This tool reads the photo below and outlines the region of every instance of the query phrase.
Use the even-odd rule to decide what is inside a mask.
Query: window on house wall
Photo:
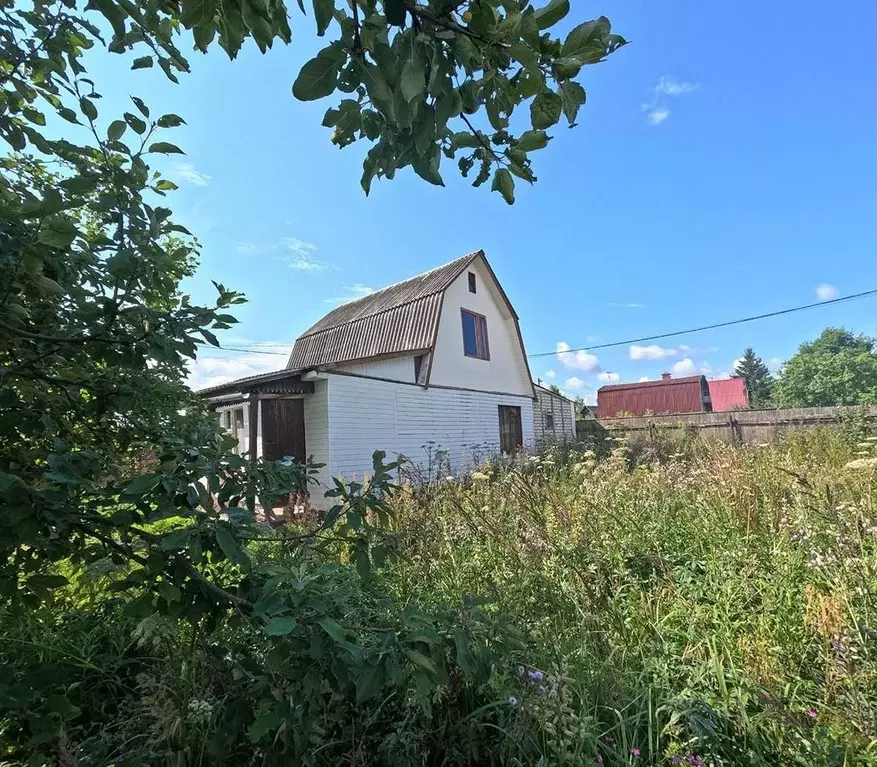
[[[554,413],[545,413],[545,429],[554,431]]]
[[[468,272],[468,284],[469,292],[475,294],[476,292],[476,275],[472,272]]]
[[[423,363],[424,355],[418,355],[414,357],[414,378],[415,382],[420,382],[421,371]]]
[[[486,360],[490,360],[486,318],[481,315],[462,309],[462,322],[464,354],[470,357]]]

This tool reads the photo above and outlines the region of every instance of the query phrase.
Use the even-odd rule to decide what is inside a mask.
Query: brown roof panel
[[[484,254],[478,251],[422,274],[387,287],[365,297],[343,304],[330,312],[297,339],[287,366],[291,369],[302,369],[342,362],[348,362],[383,355],[422,351],[431,348],[439,319],[443,293],[471,262]]]

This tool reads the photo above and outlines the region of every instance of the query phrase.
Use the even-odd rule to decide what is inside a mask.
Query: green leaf
[[[405,654],[412,663],[429,671],[433,674],[438,673],[435,666],[431,659],[416,651],[406,649]]]
[[[150,112],[148,108],[145,104],[140,98],[135,96],[130,96],[135,105],[144,117],[149,118]]]
[[[384,0],[384,8],[385,16],[389,25],[402,27],[405,25],[406,13],[406,8],[403,0]]]
[[[68,579],[62,575],[54,574],[37,574],[28,579],[27,584],[29,588],[36,589],[53,589],[63,587],[69,583]]]
[[[116,141],[120,139],[124,133],[127,127],[126,121],[121,120],[115,120],[109,125],[107,132],[108,141]]]
[[[173,182],[166,179],[162,179],[155,185],[155,189],[161,191],[172,191],[178,189],[178,185]]]
[[[313,0],[314,15],[316,22],[318,36],[322,37],[332,20],[335,8],[334,0]]]
[[[367,667],[360,672],[356,679],[356,703],[359,704],[366,702],[375,696],[383,686],[385,680],[385,676],[382,662],[377,665]]]
[[[603,59],[606,55],[607,43],[610,30],[609,20],[602,16],[597,19],[580,24],[571,31],[562,45],[561,54],[562,58],[575,58],[584,63],[594,63]]]
[[[451,139],[452,145],[456,148],[477,148],[483,145],[482,144],[478,137],[469,131],[462,131],[454,134]]]
[[[123,116],[126,122],[138,135],[142,135],[146,130],[146,124],[143,120],[128,112],[125,112]]]
[[[290,634],[296,629],[297,625],[296,621],[291,616],[279,616],[271,619],[266,625],[264,629],[264,633],[269,636],[284,636]]]
[[[567,79],[576,77],[579,73],[582,67],[582,61],[576,58],[559,58],[553,64],[553,72],[556,78],[561,79]]]
[[[543,129],[548,128],[554,125],[559,121],[562,111],[562,102],[561,97],[546,87],[543,87],[531,104],[531,122],[534,129]]]
[[[523,133],[520,137],[516,146],[520,151],[529,152],[545,148],[551,139],[549,135],[543,131],[539,130],[531,130]]]
[[[371,563],[367,548],[364,544],[357,547],[355,553],[355,565],[360,578],[364,581],[369,580],[371,575]]]
[[[165,142],[158,142],[151,144],[148,150],[149,152],[165,154],[185,154],[182,150],[175,145]]]
[[[455,638],[456,660],[457,664],[464,673],[468,676],[474,674],[477,669],[477,664],[474,657],[470,651],[468,638],[461,628],[456,628],[454,638]]]
[[[159,483],[161,476],[157,474],[149,474],[138,477],[127,485],[121,495],[130,496],[139,496],[144,495],[152,491]]]
[[[514,180],[509,170],[502,168],[498,168],[494,175],[492,186],[492,191],[499,191],[505,200],[509,205],[513,204],[515,200],[514,193]]]
[[[321,616],[316,622],[331,638],[337,642],[346,642],[346,634],[343,628],[335,621],[327,616]]]
[[[97,119],[98,114],[97,109],[92,101],[84,97],[81,97],[79,102],[81,111],[89,120],[93,121]]]
[[[405,63],[402,72],[400,84],[401,91],[403,96],[407,102],[411,102],[422,97],[426,90],[426,75],[424,63],[422,57],[419,53],[419,49],[415,48]]]
[[[533,15],[539,30],[547,29],[562,20],[569,12],[570,8],[570,4],[569,0],[552,0],[547,5],[535,11]]]
[[[215,530],[215,535],[217,543],[228,560],[240,566],[245,567],[249,567],[249,558],[241,547],[240,543],[235,537],[227,526],[223,524],[218,524]]]
[[[60,216],[52,216],[43,223],[43,227],[39,231],[37,239],[42,244],[61,249],[67,249],[78,234],[76,227],[67,219]]]
[[[252,743],[256,743],[266,734],[276,729],[280,725],[281,721],[279,713],[273,709],[259,715],[250,726],[248,730],[249,739]]]
[[[133,62],[131,68],[133,70],[148,68],[152,67],[154,63],[152,56],[147,55],[142,57],[136,58]]]
[[[174,531],[161,537],[160,546],[161,550],[180,550],[188,547],[192,532],[191,528],[187,528]]]
[[[333,44],[320,52],[303,66],[293,85],[292,91],[294,96],[301,101],[315,100],[330,95],[336,88],[341,65],[346,57],[339,44]]]
[[[157,123],[158,127],[165,128],[170,128],[185,124],[185,120],[177,115],[175,114],[166,114],[158,119]]]
[[[575,81],[567,81],[560,84],[560,92],[564,114],[571,126],[575,121],[579,110],[586,100],[586,93],[583,87]]]

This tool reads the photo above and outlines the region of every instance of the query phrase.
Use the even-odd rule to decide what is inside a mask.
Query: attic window
[[[418,355],[414,357],[414,376],[415,382],[419,383],[420,382],[422,366],[424,357],[424,355]]]
[[[484,360],[490,360],[486,320],[483,316],[461,308],[464,352],[466,356]]]
[[[468,272],[468,286],[469,292],[475,294],[476,292],[476,275],[472,272]]]

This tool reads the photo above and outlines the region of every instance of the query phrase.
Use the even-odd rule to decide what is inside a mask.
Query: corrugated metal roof
[[[241,392],[255,389],[269,393],[294,393],[313,390],[313,384],[301,381],[296,371],[288,369],[249,376],[197,390],[197,395],[205,395],[216,394],[224,391],[233,392]]]
[[[734,378],[714,380],[709,380],[708,383],[713,412],[729,411],[735,408],[744,408],[749,406],[745,378]]]
[[[362,298],[344,304],[331,311],[297,339],[287,366],[291,369],[302,369],[342,362],[348,362],[383,355],[422,351],[432,348],[439,318],[443,292],[476,257],[483,256],[483,251],[477,251],[432,270],[382,289]]]
[[[620,413],[638,416],[649,414],[702,412],[706,409],[705,400],[707,390],[705,377],[701,375],[673,379],[673,378],[637,383],[608,385],[598,389],[598,417],[602,419],[615,417]]]

